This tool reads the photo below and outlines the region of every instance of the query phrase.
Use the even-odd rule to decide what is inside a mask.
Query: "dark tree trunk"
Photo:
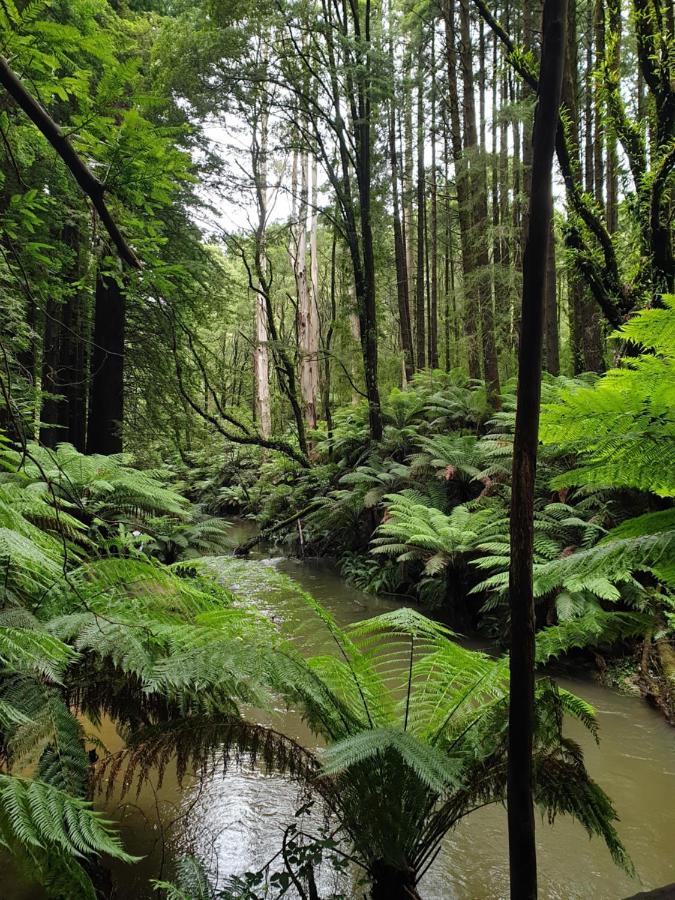
[[[46,304],[42,346],[41,387],[43,395],[40,414],[40,441],[46,446],[52,448],[60,441],[68,440],[62,426],[61,415],[64,399],[61,395],[61,345],[63,337],[63,328],[62,319],[63,307],[61,303],[50,298]]]
[[[542,51],[537,104],[534,125],[528,237],[524,257],[523,288],[516,423],[513,458],[510,528],[511,556],[509,579],[511,626],[507,796],[510,870],[510,889],[512,900],[537,900],[537,874],[533,801],[534,683],[534,604],[532,578],[533,554],[533,514],[541,386],[541,366],[544,320],[544,301],[547,250],[552,212],[551,171],[561,94],[564,59],[566,0],[546,0],[544,9]]]
[[[618,230],[618,167],[617,138],[615,130],[610,124],[607,134],[607,228],[611,235]],[[620,39],[621,31],[621,6],[617,3],[608,3],[608,9],[611,32],[617,37],[611,48],[611,58],[609,62],[615,72],[619,72],[621,47]]]
[[[425,198],[424,130],[423,87],[424,83],[423,52],[423,35],[420,29],[419,63],[417,93],[417,255],[416,278],[416,349],[417,365],[418,369],[423,369],[426,365],[425,295],[425,231],[426,221]]]
[[[125,301],[124,291],[116,279],[108,274],[99,273],[96,282],[95,304],[87,444],[87,453],[114,454],[123,450],[124,375]]]
[[[545,370],[553,375],[560,375],[560,369],[557,290],[557,275],[553,219],[551,219],[547,258],[545,312]]]
[[[435,33],[432,29],[431,42],[431,170],[430,176],[431,190],[431,221],[430,248],[431,266],[430,289],[429,318],[429,366],[433,369],[437,369],[439,364],[438,353],[438,212],[437,189],[436,152],[436,100],[437,94],[436,71],[435,42]]]
[[[42,405],[40,439],[45,446],[53,447],[60,441],[70,442],[83,453],[85,446],[86,422],[86,322],[84,299],[77,287],[81,274],[79,257],[80,249],[80,234],[76,226],[66,225],[63,232],[63,240],[72,255],[72,260],[65,274],[67,286],[74,286],[61,302],[48,301],[45,316],[42,361],[42,391],[53,395],[45,398]]]
[[[416,900],[419,896],[416,887],[416,881],[414,873],[396,868],[382,861],[373,863],[372,870],[372,887],[371,896],[372,900]]]
[[[408,380],[412,377],[414,370],[414,363],[408,288],[408,277],[404,231],[402,225],[399,195],[399,171],[396,136],[396,126],[395,103],[393,97],[391,101],[389,142],[390,148],[390,162],[392,177],[394,244],[397,287],[397,295],[400,325],[401,345],[404,356],[405,373]],[[393,50],[389,52],[393,62]]]
[[[446,47],[450,116],[451,145],[454,163],[461,248],[462,268],[464,334],[466,339],[469,374],[471,378],[480,378],[481,373],[477,331],[478,310],[470,289],[474,273],[474,257],[471,240],[471,189],[467,162],[462,151],[462,135],[460,122],[458,82],[457,73],[458,62],[456,49],[455,0],[445,0],[443,8],[446,28]]]
[[[476,267],[474,274],[477,303],[481,329],[484,372],[489,398],[497,406],[500,387],[495,340],[488,244],[488,216],[486,168],[483,148],[478,141],[474,92],[473,63],[471,48],[469,0],[460,0],[461,45],[462,49],[461,56],[463,83],[464,138],[465,152],[469,153],[473,207],[474,211],[471,233],[471,238],[474,248]]]

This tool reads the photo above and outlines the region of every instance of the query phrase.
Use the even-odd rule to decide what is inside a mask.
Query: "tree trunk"
[[[548,373],[556,376],[560,374],[559,338],[558,321],[557,282],[556,258],[555,247],[554,222],[552,216],[550,224],[550,232],[547,255],[546,285],[545,308],[545,368]]]
[[[99,272],[96,281],[95,303],[87,443],[87,453],[113,454],[121,452],[123,447],[124,381],[125,303],[125,293],[117,279],[110,274]]]
[[[319,267],[318,252],[318,162],[316,156],[312,156],[311,173],[311,201],[310,224],[310,300],[308,321],[307,342],[309,377],[315,427],[317,416],[317,404],[320,387],[319,359],[320,333],[319,305],[320,301]]]
[[[619,202],[617,136],[611,124],[607,130],[607,229],[610,234],[614,234],[618,228],[618,206]],[[610,20],[610,30],[616,39],[610,44],[611,50],[611,58],[609,62],[615,72],[619,73],[621,48],[620,38],[621,34],[621,3],[609,3],[608,8]]]
[[[269,376],[269,356],[266,300],[265,295],[265,285],[258,280],[258,289],[255,295],[255,335],[254,360],[255,404],[258,427],[263,438],[270,438],[272,433]],[[254,176],[258,184],[257,192],[258,202],[258,227],[256,245],[256,252],[258,256],[256,269],[259,273],[267,268],[266,245],[266,230],[268,210],[267,161],[268,129],[268,112],[265,106],[260,117],[260,134],[258,140],[254,134],[253,166]]]
[[[535,620],[532,577],[534,489],[537,458],[547,248],[552,212],[551,171],[561,94],[564,59],[566,0],[546,0],[544,8],[542,52],[534,128],[528,238],[525,251],[516,422],[513,457],[510,527],[511,555],[509,575],[509,596],[511,618],[510,685],[507,791],[511,898],[515,900],[537,900],[537,874],[533,801],[534,679]]]
[[[394,867],[382,861],[378,861],[371,866],[372,876],[372,883],[371,900],[417,900],[421,896],[417,893],[415,874],[411,871],[405,871]]]
[[[423,32],[420,28],[418,55],[417,114],[417,252],[416,279],[416,351],[417,369],[423,369],[426,365],[425,295],[425,281],[424,277],[425,263],[425,227],[426,223],[425,194],[424,131],[424,97]]]
[[[80,233],[76,226],[66,225],[63,230],[63,241],[73,256],[66,273],[66,295],[60,303],[48,299],[45,314],[42,365],[42,390],[56,396],[44,399],[41,414],[40,440],[45,446],[54,447],[59,441],[70,442],[83,453],[86,441],[86,349],[87,341],[84,302],[78,286],[81,275],[79,258],[80,250]]]
[[[429,317],[429,368],[434,369],[438,368],[439,363],[438,358],[438,215],[437,192],[436,151],[436,96],[437,92],[436,75],[435,44],[435,32],[432,28],[431,41],[431,167],[430,177],[431,195],[430,199],[431,207],[430,247],[431,267]]]
[[[469,157],[471,189],[474,213],[471,234],[476,263],[474,275],[477,304],[481,328],[484,372],[489,398],[494,405],[498,405],[500,387],[494,329],[494,316],[492,304],[491,275],[489,263],[487,185],[485,155],[478,142],[474,93],[473,64],[470,35],[470,15],[469,0],[460,0],[461,44],[461,65],[463,81],[464,141],[464,151]]]
[[[300,378],[300,390],[303,406],[303,415],[306,429],[311,430],[316,428],[316,414],[313,367],[316,366],[316,352],[312,361],[312,305],[307,275],[306,262],[308,196],[309,188],[308,154],[303,151],[299,156],[300,179],[300,190],[297,221],[295,225],[292,242],[294,246],[293,256],[297,301],[297,326]]]
[[[481,377],[480,356],[477,337],[477,305],[473,299],[470,288],[473,278],[474,258],[471,240],[471,216],[470,211],[471,191],[467,161],[464,156],[462,148],[462,134],[460,122],[457,70],[458,64],[456,47],[455,0],[445,0],[443,8],[446,30],[446,51],[451,130],[451,144],[454,164],[461,248],[464,304],[464,335],[466,340],[469,376],[474,379]]]
[[[404,369],[406,380],[410,380],[414,371],[414,361],[408,289],[408,274],[404,230],[402,226],[399,196],[399,171],[396,134],[396,111],[395,100],[393,95],[390,102],[389,139],[390,162],[392,181],[394,247],[401,346],[404,357]],[[392,77],[394,72],[393,42],[390,37],[389,50]],[[390,29],[394,28],[392,22]]]

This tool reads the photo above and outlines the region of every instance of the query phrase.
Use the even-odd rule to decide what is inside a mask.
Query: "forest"
[[[298,900],[567,900],[675,897],[675,399],[675,12],[667,0],[0,0],[0,899],[5,900],[259,900],[286,897]]]

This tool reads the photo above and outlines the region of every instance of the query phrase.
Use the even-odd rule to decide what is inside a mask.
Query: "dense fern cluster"
[[[0,612],[0,841],[54,897],[94,897],[87,859],[104,853],[130,862],[110,824],[89,803],[91,768],[88,747],[97,746],[83,728],[80,713],[86,713],[92,722],[109,713],[126,733],[181,714],[213,711],[237,714],[236,700],[252,700],[260,681],[257,657],[247,652],[267,632],[263,620],[244,608],[233,606],[232,597],[212,580],[161,562],[156,551],[160,530],[151,533],[158,516],[177,525],[197,527],[198,515],[181,496],[120,458],[84,457],[66,444],[53,453],[31,444],[19,453],[5,444],[1,456],[4,471],[0,478],[0,561],[3,571]],[[222,530],[212,529],[207,542],[197,534],[194,551],[222,542]]]
[[[310,476],[291,474],[288,464],[268,461],[257,484],[258,498],[246,508],[266,526],[287,517],[290,502],[301,516],[303,551],[339,555],[343,573],[359,588],[417,597],[424,602],[445,605],[460,627],[482,626],[504,635],[508,573],[510,482],[515,403],[512,383],[504,387],[498,412],[489,407],[484,386],[455,371],[418,373],[406,391],[393,390],[383,405],[385,428],[382,442],[375,446],[367,440],[367,409],[359,404],[338,410],[331,435],[321,435],[314,446],[319,465]],[[675,490],[675,334],[675,300],[665,297],[662,308],[642,310],[614,336],[619,350],[628,345],[632,352],[601,378],[547,378],[543,387],[543,410],[535,519],[535,573],[541,625],[562,622],[616,608],[649,611],[655,615],[654,634],[667,627],[668,591],[673,585],[674,532],[671,499]],[[300,531],[294,521],[274,538],[297,547]]]

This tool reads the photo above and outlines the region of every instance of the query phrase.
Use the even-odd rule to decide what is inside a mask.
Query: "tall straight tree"
[[[426,209],[424,142],[424,91],[425,77],[423,57],[424,43],[423,27],[420,27],[419,36],[418,62],[417,106],[417,242],[415,323],[416,327],[416,356],[418,369],[423,369],[426,364],[425,294],[425,257]]]
[[[509,576],[509,595],[511,622],[510,679],[507,791],[511,898],[515,900],[534,900],[537,896],[537,872],[533,800],[534,670],[535,630],[533,584],[534,491],[537,459],[547,255],[552,210],[551,171],[558,121],[564,63],[566,0],[545,0],[543,19],[542,51],[533,134],[532,169],[527,239],[524,258],[516,422],[513,457],[510,527],[511,554]]]
[[[254,361],[255,403],[260,433],[263,438],[270,438],[272,433],[269,375],[269,357],[267,315],[264,287],[259,280],[255,294],[255,330]],[[258,212],[258,221],[256,239],[256,273],[267,269],[266,238],[268,211],[268,140],[269,110],[264,99],[260,115],[259,128],[253,128],[252,159],[253,174],[256,186],[256,197]]]
[[[405,242],[405,233],[401,213],[401,201],[399,192],[400,174],[399,157],[397,147],[397,125],[395,91],[389,99],[389,150],[392,187],[394,247],[401,347],[404,357],[404,370],[407,381],[412,377],[414,370],[414,360],[409,300],[408,265]],[[394,26],[392,8],[389,4],[389,62],[394,87],[396,84],[395,78],[393,34]]]
[[[452,155],[454,163],[462,265],[462,279],[464,299],[464,334],[467,347],[468,367],[470,378],[480,378],[481,373],[477,331],[478,327],[478,309],[470,296],[469,287],[473,281],[474,257],[471,240],[471,223],[470,206],[471,194],[467,159],[463,152],[460,116],[457,70],[458,66],[456,22],[456,0],[444,0],[443,7],[446,36],[446,61],[447,65]]]
[[[464,150],[469,162],[471,237],[476,264],[474,273],[475,297],[481,328],[484,374],[489,396],[496,403],[500,390],[500,386],[494,328],[494,316],[492,304],[491,275],[489,265],[488,232],[487,179],[485,156],[479,144],[476,117],[471,33],[470,0],[460,0],[461,50],[461,66],[463,82],[463,106]]]

